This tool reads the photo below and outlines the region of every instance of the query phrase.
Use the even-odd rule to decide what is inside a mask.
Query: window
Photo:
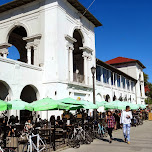
[[[113,72],[109,72],[111,73],[111,85],[114,85],[114,79]]]
[[[108,70],[104,68],[103,69],[103,82],[109,84],[109,70]]]
[[[122,84],[124,89],[125,89],[125,77],[122,76],[121,79]]]
[[[128,91],[130,88],[130,84],[128,79],[126,81]]]
[[[134,86],[134,82],[132,80],[131,85],[131,89],[133,92]]]
[[[117,76],[117,74],[114,74],[114,86],[116,84]]]
[[[117,86],[120,87],[120,75],[117,75]]]
[[[101,68],[102,67],[98,66],[96,68],[96,80],[101,81]]]

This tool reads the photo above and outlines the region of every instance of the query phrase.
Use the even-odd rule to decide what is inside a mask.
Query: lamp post
[[[95,78],[96,68],[93,66],[91,69],[93,81],[93,104],[96,104],[95,97]],[[96,120],[96,109],[94,109],[94,120]]]

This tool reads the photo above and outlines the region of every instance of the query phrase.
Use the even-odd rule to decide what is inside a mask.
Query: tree
[[[148,79],[149,81],[149,77],[145,72],[144,74],[144,84],[145,86],[149,84]]]

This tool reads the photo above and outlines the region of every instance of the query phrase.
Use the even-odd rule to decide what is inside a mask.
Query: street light
[[[93,66],[91,69],[93,81],[93,103],[96,104],[95,99],[95,78],[96,68]],[[96,120],[96,109],[94,109],[94,120]]]

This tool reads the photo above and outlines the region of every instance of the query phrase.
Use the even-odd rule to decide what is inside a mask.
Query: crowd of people
[[[70,125],[76,123],[80,123],[82,127],[86,122],[90,122],[93,121],[93,115],[89,113],[89,110],[79,109],[77,109],[75,114],[74,114],[69,111],[63,111],[63,112],[62,116],[58,116],[55,120],[55,116],[51,116],[49,121],[47,120],[42,120],[39,114],[36,119],[33,120],[33,117],[31,117],[23,124],[19,126],[21,126],[19,129],[15,127],[20,124],[17,116],[11,116],[9,120],[7,116],[3,116],[0,120],[0,133],[1,137],[3,134],[4,147],[6,147],[6,137],[9,136],[20,136],[20,130],[24,131],[25,132],[37,127],[44,128],[52,127],[59,128],[63,128],[63,130],[66,130],[68,125]],[[129,105],[128,107],[127,105],[126,110],[122,111],[121,110],[117,110],[102,112],[102,113],[97,111],[97,116],[96,114],[97,121],[101,120],[99,121],[103,123],[103,124],[107,126],[108,133],[110,137],[110,138],[109,142],[112,143],[112,132],[114,129],[118,129],[123,128],[124,140],[126,142],[130,145],[130,129],[131,125],[133,126],[134,121],[133,119],[137,114],[140,119],[144,120],[148,119],[148,114],[149,110],[145,109],[146,110],[130,110],[130,109]]]

